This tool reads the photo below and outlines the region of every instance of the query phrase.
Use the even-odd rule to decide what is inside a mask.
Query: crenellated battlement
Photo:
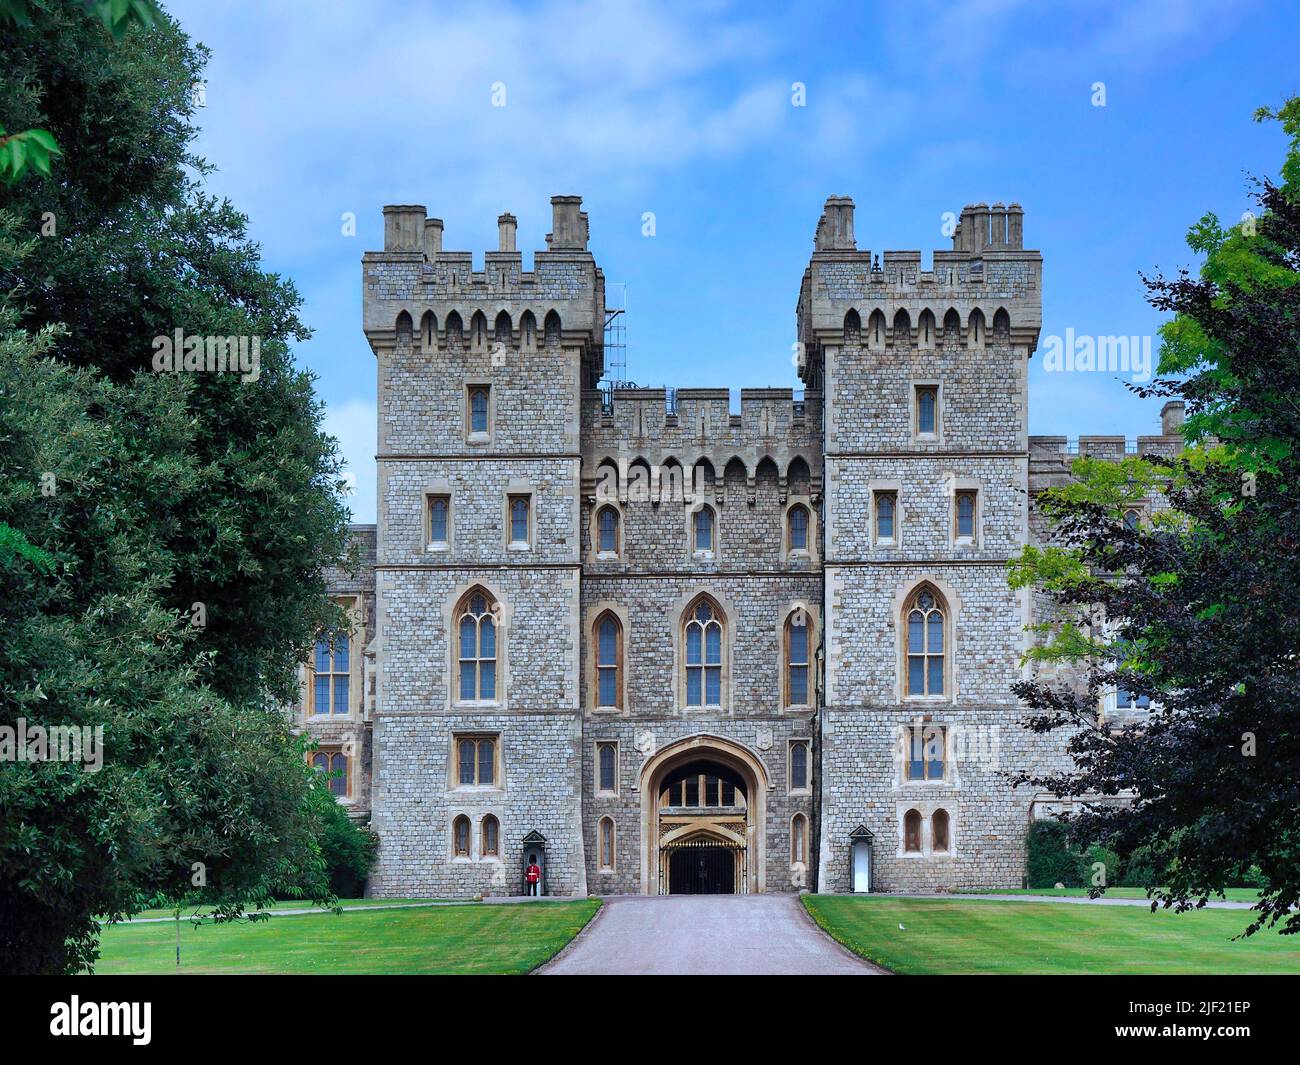
[[[1185,403],[1180,400],[1170,400],[1161,408],[1161,434],[1139,435],[1134,442],[1122,435],[1081,435],[1074,441],[1065,436],[1045,435],[1028,437],[1031,459],[1037,462],[1049,462],[1068,463],[1075,458],[1083,456],[1119,461],[1127,456],[1140,455],[1173,456],[1181,452],[1184,444],[1182,429],[1185,417]]]
[[[774,462],[783,475],[795,459],[801,459],[814,473],[815,484],[820,487],[821,453],[821,394],[811,390],[797,397],[789,388],[741,389],[740,414],[731,414],[729,390],[712,388],[621,388],[613,391],[589,390],[582,392],[582,432],[585,470],[592,471],[603,461],[642,460],[654,465],[672,460],[689,469],[704,461],[720,474],[728,465],[738,462],[751,482],[764,458]]]
[[[933,251],[931,270],[923,270],[920,250],[885,250],[877,254],[856,247],[852,198],[830,197],[816,228],[813,254],[803,277],[797,309],[799,336],[805,352],[804,380],[815,383],[821,347],[861,342],[868,347],[931,347],[945,340],[982,348],[988,334],[1013,346],[1034,350],[1041,327],[1041,253],[1023,248],[1023,212],[1018,204],[970,205],[964,208],[954,232],[952,249]]]
[[[556,196],[551,199],[553,219],[546,250],[535,252],[532,271],[525,271],[516,243],[517,219],[510,212],[498,216],[498,249],[484,253],[484,269],[474,270],[472,252],[444,249],[444,221],[429,217],[424,205],[393,205],[384,207],[384,250],[363,255],[363,330],[376,353],[406,338],[428,351],[487,351],[496,345],[526,354],[552,343],[582,351],[586,379],[593,385],[603,372],[604,276],[588,247],[589,223],[578,196]]]

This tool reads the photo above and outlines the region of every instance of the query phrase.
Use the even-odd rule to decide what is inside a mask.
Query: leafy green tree
[[[1161,377],[1138,392],[1185,399],[1189,449],[1179,458],[1075,463],[1075,483],[1043,494],[1038,501],[1054,523],[1055,546],[1026,548],[1010,567],[1011,585],[1049,591],[1060,611],[1047,640],[1030,655],[1039,663],[1083,666],[1085,687],[1061,686],[1046,673],[1015,688],[1033,711],[1029,726],[1041,732],[1067,731],[1075,768],[1066,773],[1018,777],[1059,794],[1093,799],[1071,823],[1077,843],[1102,843],[1124,854],[1153,847],[1162,859],[1146,863],[1153,903],[1183,909],[1258,875],[1265,886],[1249,931],[1281,922],[1283,932],[1300,932],[1300,654],[1300,452],[1300,104],[1296,99],[1256,117],[1278,120],[1291,141],[1278,184],[1262,179],[1254,192],[1260,213],[1229,229],[1209,214],[1190,230],[1189,245],[1206,258],[1199,274],[1146,280],[1151,305],[1174,316],[1162,330]],[[1118,729],[1098,717],[1099,693],[1114,684],[1154,700],[1148,720]],[[1147,527],[1126,528],[1123,507],[1159,484],[1171,505]]]
[[[14,183],[30,167],[40,174],[50,175],[52,158],[62,153],[50,132],[43,129],[32,129],[9,134],[0,124],[0,181]],[[148,28],[161,18],[161,12],[154,0],[81,0],[81,6],[97,17],[114,39],[120,39],[133,24]],[[10,23],[29,28],[33,23],[32,9],[47,10],[51,3],[61,0],[0,0],[0,24]]]
[[[76,971],[94,963],[101,919],[127,914],[161,898],[196,898],[228,919],[280,895],[329,898],[317,786],[282,706],[297,695],[296,671],[318,632],[341,622],[325,591],[324,567],[345,561],[347,529],[337,446],[321,429],[323,410],[288,347],[306,335],[293,285],[263,270],[242,215],[201,188],[207,164],[192,155],[192,85],[206,58],[165,15],[147,32],[107,33],[95,5],[32,2],[23,21],[0,21],[0,113],[11,127],[48,129],[64,152],[48,177],[31,168],[5,190],[0,223],[0,331],[0,727],[102,727],[102,765],[7,758],[0,765],[0,962],[11,971]],[[257,373],[154,372],[155,337],[185,335],[258,338]]]
[[[13,74],[0,85],[0,114],[50,129],[64,150],[56,179],[31,174],[10,191],[8,203],[26,233],[42,234],[21,263],[0,257],[0,290],[22,289],[26,325],[63,324],[53,352],[69,364],[92,367],[119,383],[154,368],[155,338],[175,336],[259,338],[260,368],[255,382],[233,373],[184,373],[185,404],[195,423],[183,464],[185,472],[151,503],[167,553],[168,599],[177,612],[191,613],[198,602],[207,618],[198,641],[203,679],[224,695],[248,699],[270,689],[286,701],[295,694],[296,670],[314,631],[340,622],[327,598],[319,559],[340,557],[346,549],[346,510],[338,493],[342,466],[335,445],[319,428],[323,411],[307,374],[294,366],[288,345],[310,335],[299,316],[301,299],[291,282],[262,270],[258,246],[248,240],[244,215],[203,192],[202,177],[211,167],[192,153],[193,84],[207,57],[165,16],[148,32],[132,31],[117,43],[80,5],[63,3],[25,26],[0,27],[0,47]]]

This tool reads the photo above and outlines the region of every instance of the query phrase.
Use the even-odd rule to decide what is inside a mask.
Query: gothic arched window
[[[469,818],[464,815],[458,815],[453,822],[453,840],[454,856],[468,858],[470,854],[470,836],[471,828]]]
[[[599,868],[603,871],[612,871],[615,867],[616,843],[616,833],[614,821],[609,817],[602,817],[599,823],[598,830],[598,858]]]
[[[914,809],[909,809],[904,816],[904,851],[918,853],[922,851],[921,834],[922,819],[920,813]]]
[[[481,857],[495,857],[499,856],[500,825],[496,817],[490,814],[484,817],[481,826]]]
[[[687,613],[684,629],[686,672],[686,705],[719,707],[722,702],[722,665],[723,625],[721,612],[709,598],[699,598]]]
[[[931,820],[932,842],[932,851],[947,853],[950,848],[950,821],[948,813],[942,809],[934,811]]]
[[[459,673],[459,700],[463,702],[495,701],[497,697],[497,617],[490,599],[484,592],[476,591],[466,597],[457,613],[457,629]]]
[[[792,818],[791,839],[791,862],[806,864],[808,851],[808,818],[800,812]]]
[[[598,620],[596,626],[596,706],[603,708],[621,708],[623,648],[622,628],[617,617],[613,613],[605,612]]]
[[[907,694],[913,696],[935,696],[944,694],[945,654],[945,620],[943,606],[935,591],[928,585],[923,585],[912,595],[904,612],[906,649]]]

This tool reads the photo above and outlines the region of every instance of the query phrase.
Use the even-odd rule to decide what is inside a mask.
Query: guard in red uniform
[[[528,896],[539,896],[540,890],[540,885],[541,869],[536,863],[535,857],[530,857],[530,863],[526,870],[526,874],[527,892]]]

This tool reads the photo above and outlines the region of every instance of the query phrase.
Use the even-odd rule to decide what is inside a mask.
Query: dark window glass
[[[488,389],[484,388],[476,388],[471,391],[470,396],[471,418],[471,433],[488,433],[489,417]]]
[[[791,508],[789,514],[790,550],[806,550],[808,545],[808,512],[802,505]]]
[[[924,434],[933,434],[937,432],[937,389],[933,387],[923,387],[917,389],[917,432]]]

